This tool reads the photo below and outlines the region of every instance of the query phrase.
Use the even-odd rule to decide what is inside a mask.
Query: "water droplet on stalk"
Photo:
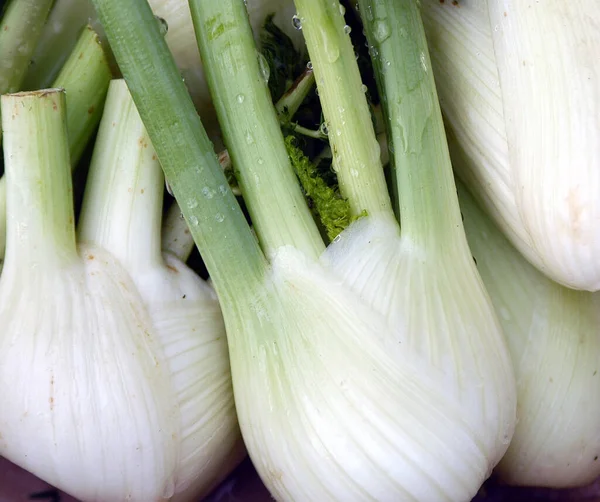
[[[258,52],[257,53],[258,63],[260,72],[263,80],[267,85],[270,77],[270,68],[268,63],[265,57],[262,53]]]
[[[292,24],[295,29],[300,30],[302,29],[302,22],[298,15],[295,14],[292,18]]]
[[[386,20],[377,20],[374,25],[374,36],[377,42],[381,43],[389,37],[391,32],[389,24]]]

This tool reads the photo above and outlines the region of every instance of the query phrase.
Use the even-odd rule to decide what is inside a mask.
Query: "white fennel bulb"
[[[278,158],[281,135],[273,112],[252,115],[266,100],[264,84],[251,84],[257,65],[247,75],[237,70],[242,64],[241,50],[249,62],[253,48],[243,48],[242,26],[234,36],[212,37],[209,28],[213,19],[242,24],[243,15],[235,1],[228,7],[194,1],[192,11],[207,76],[233,162],[240,171],[238,179],[270,266],[246,299],[238,296],[234,308],[224,301],[237,410],[247,448],[262,479],[277,500],[470,500],[509,446],[515,422],[515,387],[509,355],[495,314],[477,272],[464,235],[432,79],[423,71],[421,93],[407,98],[408,108],[388,110],[394,128],[404,125],[410,149],[417,148],[416,136],[425,134],[437,138],[422,148],[410,178],[401,181],[402,230],[394,218],[358,69],[339,6],[330,2],[296,1],[330,135],[335,169],[355,215],[368,212],[343,232],[326,249],[305,239],[308,233],[292,197],[262,187],[286,187],[280,166],[290,165],[284,150]],[[425,44],[417,9],[408,2],[365,6],[402,23],[411,38]],[[387,69],[386,93],[391,102],[412,77],[399,66]],[[402,45],[400,32],[392,33],[376,49],[391,58]],[[401,54],[420,62],[422,47],[416,44]],[[406,115],[413,108],[426,115],[422,122],[411,123]],[[320,19],[333,19],[334,29],[320,30]],[[398,163],[408,162],[397,138]],[[420,191],[433,191],[437,202],[418,195]],[[277,174],[269,172],[265,165],[276,166]],[[217,58],[232,62],[231,66],[219,64]],[[405,176],[407,169],[401,166],[399,177]],[[256,406],[257,394],[264,404]]]
[[[76,247],[64,109],[64,93],[54,90],[3,96],[2,105],[6,167],[8,228],[6,262],[0,281],[0,385],[4,403],[0,411],[0,455],[83,501],[128,500],[193,500],[210,490],[243,456],[235,414],[223,323],[216,297],[210,288],[174,257],[160,257],[160,219],[163,182],[159,165],[123,82],[113,82],[103,118],[79,228],[80,242]]]
[[[459,195],[467,237],[485,285],[498,312],[514,363],[517,381],[518,401],[517,411],[519,420],[509,449],[497,468],[498,475],[511,484],[559,488],[585,486],[600,476],[600,294],[571,290],[551,281],[525,260],[478,207],[463,186],[459,185]]]
[[[459,388],[453,374],[448,374],[410,343],[408,331],[392,329],[386,318],[343,282],[337,274],[290,246],[282,248],[272,258],[270,269],[252,292],[252,301],[239,301],[233,306],[225,306],[237,411],[248,451],[264,483],[277,500],[342,500],[347,501],[392,500],[468,501],[473,497],[506,447],[489,429],[491,424],[507,416],[496,410],[497,399],[484,389],[490,382],[467,366]],[[435,325],[421,332],[430,337],[429,350],[438,347],[436,335],[467,328],[457,311],[456,322],[445,329]],[[482,419],[483,395],[492,401],[486,419]],[[445,307],[423,309],[433,317],[443,315]],[[480,399],[460,399],[477,387]],[[498,400],[511,393],[511,378],[505,378],[506,391]],[[449,353],[447,359],[459,364],[460,359]],[[509,441],[511,422],[504,432]],[[440,296],[435,296],[440,303],[446,300]]]
[[[515,424],[516,390],[510,357],[495,314],[472,259],[463,230],[432,75],[421,67],[429,65],[422,26],[414,1],[377,2],[377,20],[389,14],[389,36],[376,49],[393,61],[385,86],[388,102],[395,104],[398,92],[408,91],[404,108],[389,106],[390,118],[398,131],[402,126],[409,146],[404,150],[399,136],[391,135],[396,152],[410,153],[397,168],[401,179],[401,229],[394,217],[379,157],[379,152],[354,53],[339,3],[326,0],[297,1],[297,22],[302,25],[322,102],[337,174],[354,217],[367,212],[326,248],[294,175],[277,116],[258,63],[244,0],[190,1],[205,73],[229,152],[258,240],[251,232],[225,178],[198,117],[185,112],[192,104],[165,43],[152,23],[152,12],[139,0],[93,0],[177,201],[214,281],[226,323],[237,413],[245,443],[256,469],[274,497],[280,501],[331,500],[397,500],[470,501],[507,449]],[[158,69],[152,86],[146,85],[153,69]],[[408,60],[409,71],[402,71],[401,61]],[[401,43],[402,35],[415,43]]]
[[[457,8],[453,3],[426,0],[421,3],[442,109],[454,139],[454,146],[466,160],[455,167],[457,172],[503,232],[527,259],[550,278],[571,288],[595,291],[600,289],[600,207],[597,195],[600,191],[600,67],[597,56],[600,51],[600,13],[594,0],[527,2],[516,0],[490,1],[462,0]]]

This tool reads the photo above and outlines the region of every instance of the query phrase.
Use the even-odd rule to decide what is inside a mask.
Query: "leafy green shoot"
[[[350,206],[347,200],[342,197],[337,187],[329,185],[323,178],[314,163],[306,156],[298,145],[298,139],[293,136],[286,136],[285,142],[292,166],[301,184],[310,207],[324,228],[328,239],[331,241],[350,224]]]

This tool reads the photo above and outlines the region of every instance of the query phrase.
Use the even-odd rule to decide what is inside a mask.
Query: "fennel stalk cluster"
[[[350,13],[336,0],[299,0],[275,4],[237,0],[93,0],[98,21],[124,80],[112,80],[103,110],[75,232],[71,170],[79,156],[69,144],[81,125],[71,125],[70,87],[2,96],[7,205],[6,258],[0,286],[0,454],[82,500],[198,500],[230,472],[246,451],[271,494],[280,501],[470,501],[492,472],[511,484],[560,487],[584,485],[600,475],[600,308],[594,258],[598,237],[595,205],[587,200],[598,186],[594,171],[598,66],[584,48],[599,46],[589,0],[526,9],[515,1],[442,3],[431,0],[359,0]],[[287,23],[296,47],[306,44],[310,66],[273,106],[266,63],[256,43],[259,25],[270,8]],[[350,35],[349,15],[359,13],[380,101],[380,117],[372,111]],[[302,135],[327,141],[336,187],[326,187],[316,163],[302,151]],[[315,84],[324,122],[315,132],[295,122],[293,117]],[[210,286],[185,264],[195,243],[210,274]],[[177,201],[163,221],[164,182]],[[546,42],[556,48],[558,65],[539,52]],[[565,122],[573,125],[573,134],[558,148]],[[555,104],[552,98],[564,91],[581,93]],[[212,141],[222,140],[228,151],[217,157]],[[96,122],[90,122],[78,146],[86,144]],[[535,91],[549,76],[547,94]],[[235,195],[224,167],[237,182]],[[166,36],[155,16],[167,20]],[[385,140],[375,134],[379,119]],[[582,99],[591,106],[577,114]],[[57,0],[65,12],[71,0]],[[565,36],[551,38],[552,26]]]
[[[409,182],[397,184],[407,195],[400,228],[392,210],[362,84],[342,12],[337,2],[296,2],[324,110],[341,191],[348,200],[353,216],[360,217],[327,248],[305,203],[293,171],[255,51],[245,5],[240,1],[190,3],[204,69],[227,147],[258,238],[250,232],[233,197],[171,57],[157,30],[137,30],[137,47],[153,47],[131,54],[133,27],[148,24],[153,13],[140,2],[115,3],[95,2],[99,15],[170,184],[211,275],[221,303],[227,331],[237,413],[246,446],[257,469],[273,495],[280,500],[470,500],[507,449],[515,423],[516,392],[510,359],[497,319],[472,260],[463,231],[442,124],[431,73],[406,74],[397,60],[382,88],[391,95],[413,90],[405,105],[424,114],[422,121],[410,121],[401,108],[390,108],[391,123],[407,143],[398,147],[398,171]],[[419,68],[426,53],[424,34],[415,4],[381,5],[379,15],[401,20],[415,44],[402,54]],[[403,47],[395,37],[381,43],[381,51]],[[150,83],[145,68],[165,69]]]

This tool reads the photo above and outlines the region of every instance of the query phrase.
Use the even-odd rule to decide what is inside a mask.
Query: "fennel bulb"
[[[178,75],[177,67],[152,20],[152,13],[143,0],[94,0],[99,16],[174,193],[215,284],[226,323],[237,413],[247,449],[263,481],[277,500],[470,500],[509,446],[515,422],[515,384],[510,360],[497,318],[474,265],[464,235],[431,74],[419,70],[426,48],[418,14],[413,1],[380,4],[390,15],[390,36],[380,52],[393,48],[398,71],[390,73],[402,88],[416,76],[421,85],[407,100],[408,109],[389,108],[396,127],[404,126],[411,150],[419,145],[413,138],[427,138],[420,164],[411,166],[415,175],[404,190],[402,232],[394,218],[354,54],[338,2],[311,0],[297,4],[328,126],[338,174],[355,217],[367,212],[326,249],[292,172],[277,117],[258,63],[244,0],[192,1],[190,5],[206,76],[232,162],[259,240],[251,232],[230,190],[198,115],[189,112],[192,102]],[[417,64],[411,72],[400,72],[402,56]],[[415,46],[399,43],[400,24]],[[426,114],[422,123],[411,119],[411,110]]]
[[[2,96],[2,112],[5,141],[8,225],[6,262],[0,281],[0,388],[4,403],[0,411],[0,455],[83,501],[128,500],[149,501],[169,499],[192,500],[207,493],[243,456],[234,408],[223,322],[214,292],[175,257],[160,255],[160,223],[163,180],[158,162],[123,82],[112,82],[87,187],[76,248],[65,120],[65,93],[51,90]]]
[[[499,316],[514,363],[517,381],[519,422],[508,450],[496,470],[504,481],[512,484],[558,488],[584,486],[590,483],[600,475],[600,302],[600,294],[567,289],[550,280],[525,260],[475,204],[470,194],[459,183],[459,194],[467,237],[484,282]]]
[[[466,160],[456,165],[457,173],[503,232],[529,261],[552,279],[571,288],[595,291],[600,289],[600,205],[597,196],[600,190],[600,65],[597,60],[600,49],[600,12],[593,0],[528,2],[516,0],[494,1],[463,0],[459,8],[434,0],[424,0],[421,4],[443,111],[454,139],[454,146]]]

